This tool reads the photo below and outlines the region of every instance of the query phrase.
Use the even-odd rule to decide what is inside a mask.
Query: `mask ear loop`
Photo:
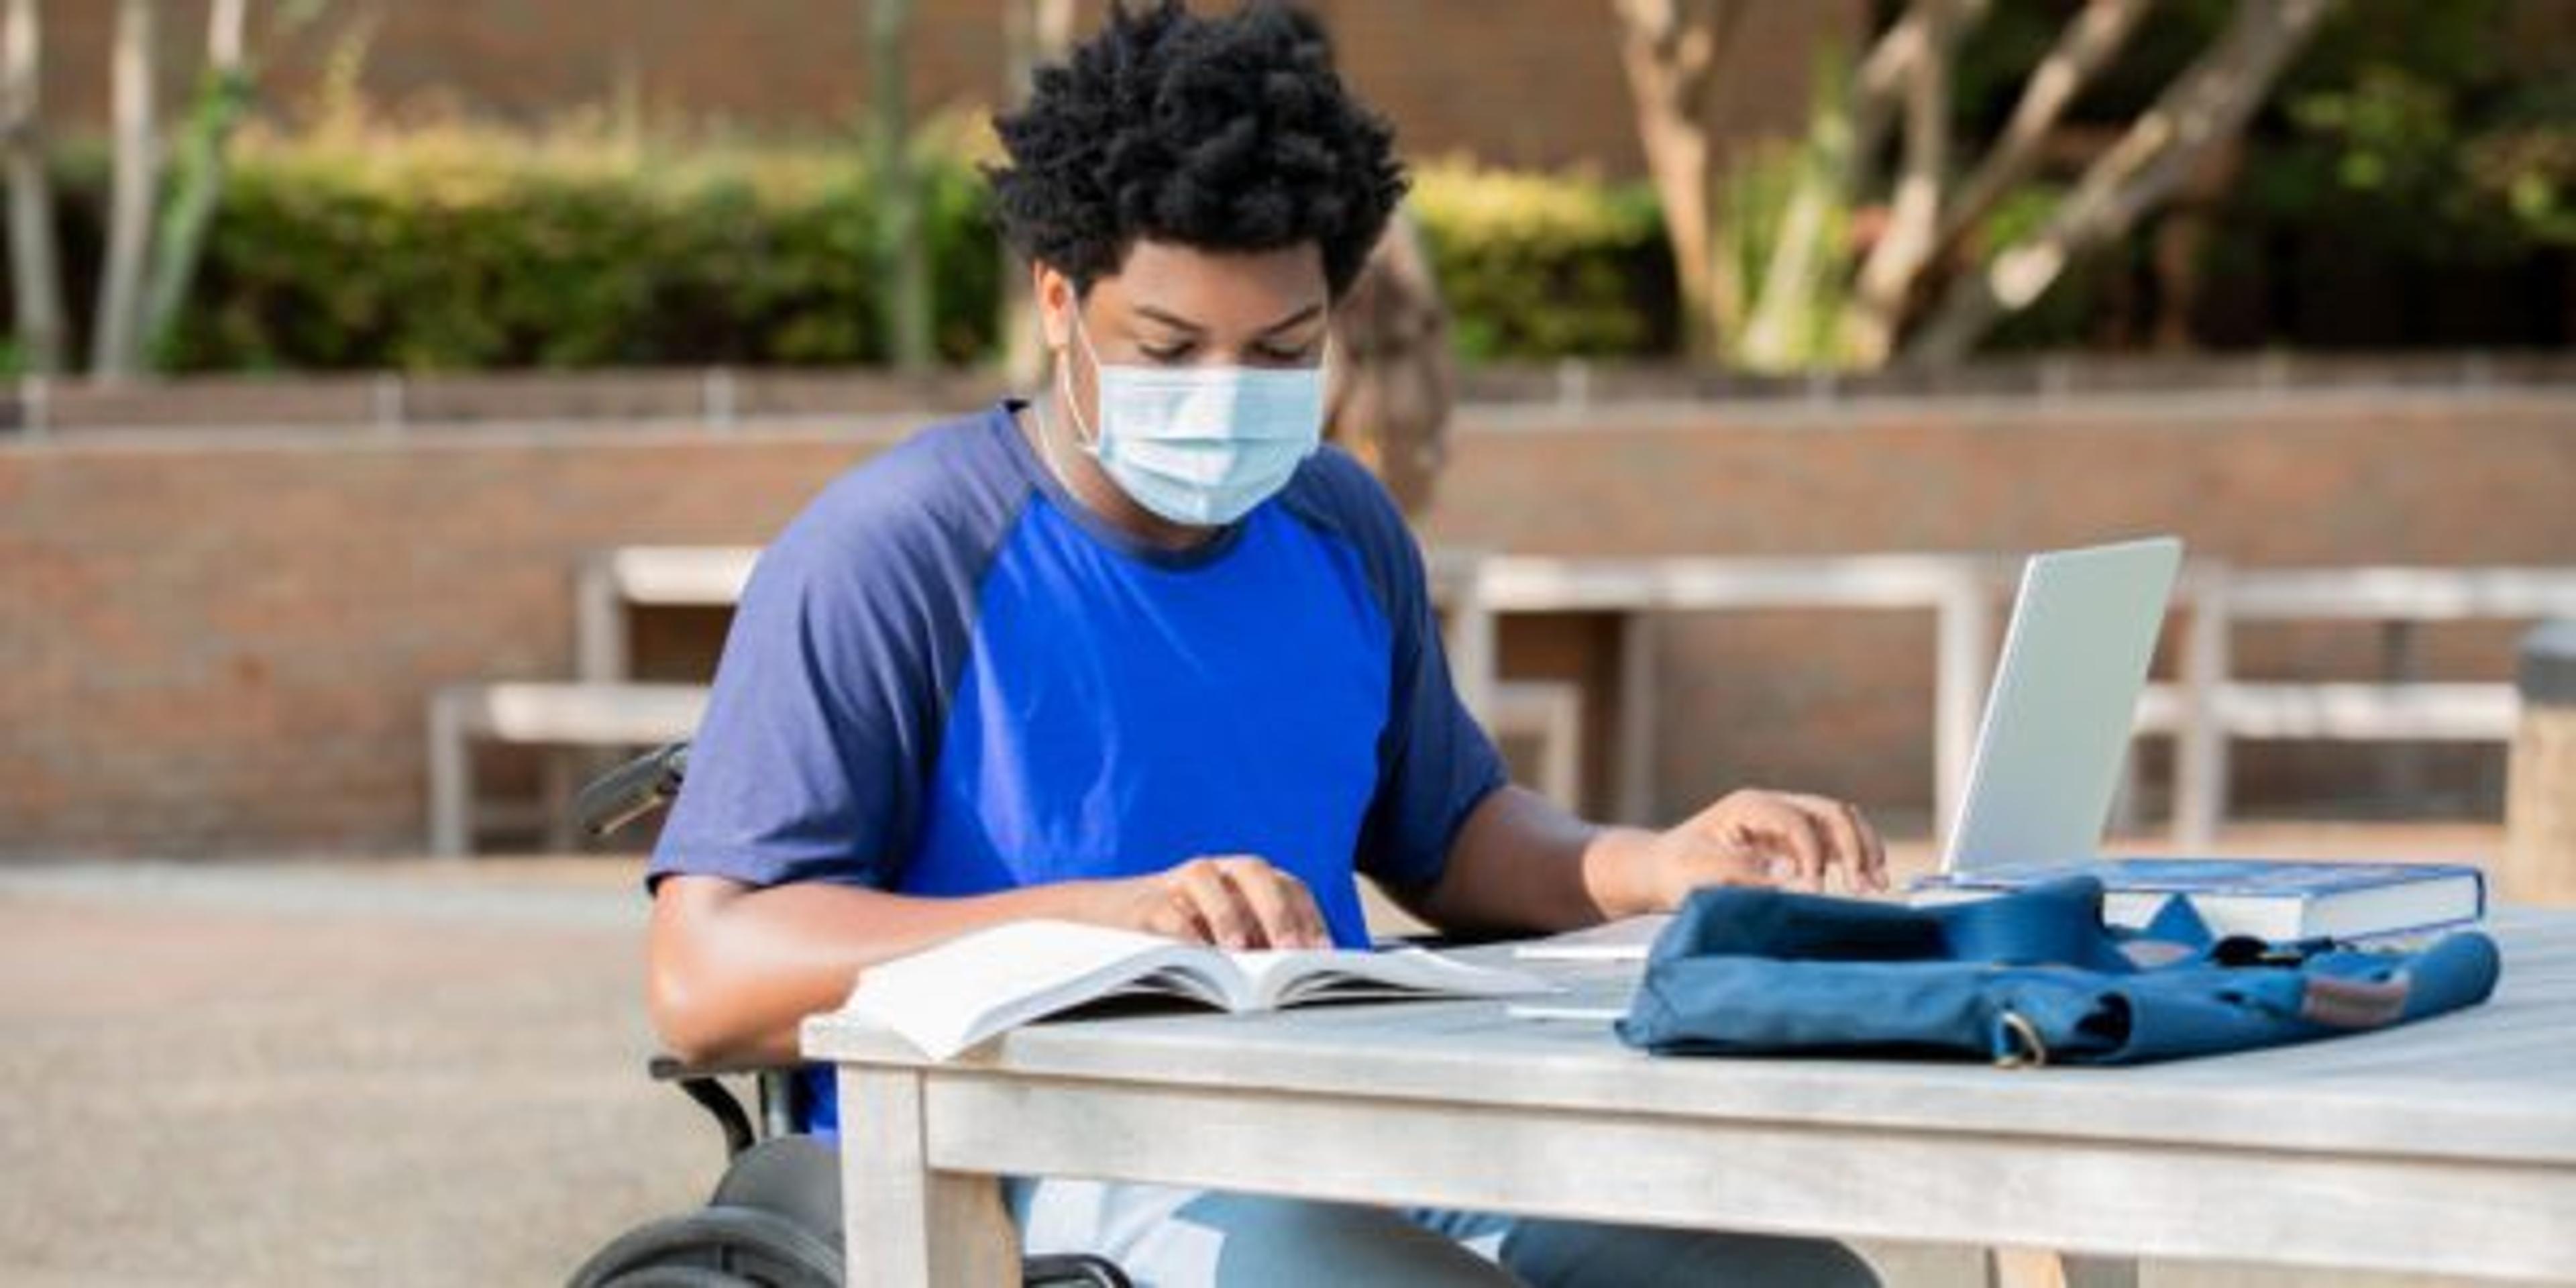
[[[1082,418],[1069,376],[1071,345],[1052,360],[1056,383],[1069,417],[1075,422],[1074,445],[1097,457],[1097,439],[1095,434],[1089,444],[1082,440],[1089,431]],[[1039,445],[1048,468],[1068,490],[1073,486],[1072,478],[1059,454],[1051,422],[1039,404],[1033,401],[1030,410],[1037,423]],[[1073,330],[1077,341],[1087,353],[1090,347],[1077,311],[1073,316]],[[1092,355],[1096,371],[1098,366],[1097,357]]]
[[[1070,353],[1074,346],[1068,345],[1064,355],[1055,362],[1056,383],[1069,417],[1074,421],[1074,444],[1096,457],[1101,437],[1084,421],[1070,377]],[[1075,342],[1094,365],[1096,389],[1099,382],[1100,363],[1089,341],[1077,307],[1071,314],[1071,329]]]

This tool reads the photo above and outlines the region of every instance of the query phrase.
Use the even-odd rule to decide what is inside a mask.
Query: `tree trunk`
[[[139,371],[142,292],[157,195],[158,144],[154,120],[155,0],[120,0],[113,59],[113,110],[116,141],[106,259],[100,287],[92,345],[92,373],[95,378],[113,380],[131,377]]]
[[[927,371],[934,363],[930,250],[922,235],[923,186],[912,154],[906,48],[914,0],[870,0],[868,40],[873,129],[874,185],[879,213],[877,241],[884,315],[894,367],[909,374]]]
[[[1332,318],[1326,437],[1351,451],[1383,481],[1405,515],[1417,516],[1428,506],[1436,479],[1446,460],[1447,429],[1455,399],[1455,371],[1449,345],[1448,318],[1435,275],[1410,212],[1400,207]]]
[[[1983,8],[1982,0],[1915,0],[1909,16],[1917,22],[1916,46],[1905,76],[1903,161],[1887,225],[1860,271],[1844,337],[1845,355],[1865,367],[1883,365],[1910,305],[1914,287],[1931,258],[1939,225],[1948,168],[1952,62],[1957,40]]]
[[[1742,284],[1719,230],[1721,184],[1713,108],[1716,71],[1750,0],[1616,0],[1622,28],[1622,53],[1645,151],[1664,214],[1682,295],[1685,343],[1694,359],[1713,360],[1742,316]]]
[[[227,145],[250,104],[253,89],[243,56],[243,30],[248,0],[214,0],[210,13],[207,68],[189,119],[174,181],[175,193],[163,220],[148,298],[145,356],[156,366],[166,365],[180,315],[225,184]]]
[[[2070,261],[2126,234],[2142,212],[2166,198],[2209,150],[2236,137],[2289,58],[2304,44],[2330,7],[2331,0],[2241,0],[2227,33],[2168,89],[2090,169],[2056,214],[2032,237],[2000,253],[1986,270],[1963,277],[1906,351],[1907,361],[1939,365],[1962,360],[2004,313],[2027,306],[2055,282]]]
[[[1037,67],[1061,60],[1072,45],[1075,9],[1072,0],[1009,0],[1005,7],[1006,70],[1003,101],[1014,110],[1026,103]],[[1030,391],[1044,375],[1046,354],[1027,264],[1022,263],[1016,249],[1005,245],[999,252],[1002,258],[1004,375],[1011,388]]]
[[[2225,196],[2238,180],[2243,160],[2243,141],[2240,136],[2212,149],[2200,165],[2194,168],[2175,201],[2166,209],[2154,233],[2152,261],[2156,304],[2149,342],[2159,352],[2182,352],[2194,347],[2193,322],[2198,311],[2207,249],[2214,237]]]
[[[1755,371],[1778,371],[1819,362],[1816,343],[1821,327],[1839,324],[1839,318],[1825,317],[1827,283],[1841,274],[1840,257],[1828,254],[1827,243],[1837,222],[1835,215],[1849,208],[1854,114],[1853,98],[1830,69],[1821,69],[1809,137],[1800,156],[1797,184],[1784,209],[1761,284],[1733,356],[1738,363]]]
[[[9,205],[9,238],[16,330],[26,371],[42,374],[61,372],[66,355],[65,318],[45,142],[41,124],[41,27],[37,0],[10,0],[0,24],[0,143],[4,143]]]

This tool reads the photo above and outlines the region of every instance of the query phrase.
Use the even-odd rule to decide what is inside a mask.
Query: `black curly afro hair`
[[[1002,231],[1018,251],[1067,275],[1081,291],[1118,270],[1138,238],[1172,242],[1204,250],[1258,252],[1315,242],[1321,251],[1329,291],[1338,298],[1355,277],[1407,186],[1387,125],[1347,93],[1312,20],[1268,0],[1217,18],[1191,14],[1176,0],[1145,6],[1113,3],[1105,29],[1074,48],[1066,65],[1042,67],[1024,109],[994,119],[1009,162],[987,170]]]

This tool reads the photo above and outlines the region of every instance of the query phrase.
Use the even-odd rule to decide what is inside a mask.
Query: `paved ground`
[[[524,865],[460,874],[432,869],[74,869],[0,874],[0,1043],[0,1176],[14,1200],[0,1206],[0,1279],[15,1284],[558,1283],[590,1248],[635,1221],[694,1203],[715,1174],[720,1147],[694,1107],[639,1074],[650,1043],[638,1006],[640,900],[625,865]]]
[[[0,867],[0,1194],[0,1281],[13,1285],[282,1284],[540,1284],[560,1281],[591,1248],[636,1221],[696,1204],[719,1168],[719,1144],[698,1110],[639,1071],[652,1045],[640,1009],[641,902],[632,861],[590,858],[471,863]],[[2496,849],[2492,829],[2253,830],[2230,838],[2229,853],[2480,855]],[[2149,1274],[2154,1285],[2270,1284],[2277,1277],[2208,1271]],[[1956,1256],[1898,1258],[1910,1283],[1958,1282]],[[1906,847],[1900,865],[1922,867],[1921,847]]]

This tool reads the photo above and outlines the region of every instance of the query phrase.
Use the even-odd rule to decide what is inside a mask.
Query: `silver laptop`
[[[1960,816],[1951,828],[1941,870],[1951,872],[2076,863],[2095,858],[2132,730],[2134,715],[2183,552],[2179,539],[2161,538],[2036,555],[2027,563],[1969,770]],[[1583,981],[1561,994],[1508,1007],[1517,1018],[1606,1022],[1627,1013],[1634,978]],[[1643,958],[1663,918],[1653,918],[1523,947],[1521,957],[1632,962]]]
[[[2179,539],[2161,538],[2038,554],[2026,566],[1971,760],[1959,815],[1949,830],[1943,872],[1982,871],[2085,862],[2095,859],[2132,733],[2135,713],[2183,553]]]

